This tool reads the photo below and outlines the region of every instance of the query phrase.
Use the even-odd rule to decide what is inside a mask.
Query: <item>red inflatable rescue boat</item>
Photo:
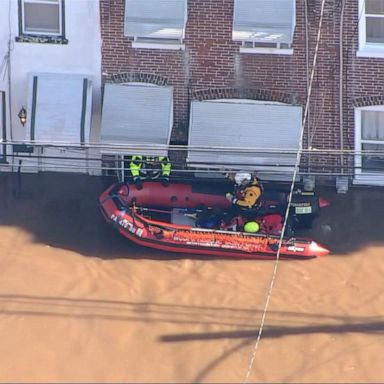
[[[278,252],[284,216],[275,200],[274,206],[277,210],[258,214],[252,220],[252,225],[247,227],[255,229],[254,233],[244,232],[244,226],[250,221],[239,217],[234,217],[229,221],[224,219],[230,204],[225,195],[206,183],[198,185],[175,182],[166,187],[157,182],[144,182],[142,190],[138,190],[135,185],[121,184],[112,184],[99,198],[100,208],[107,222],[113,225],[125,237],[139,245],[171,252],[239,258],[266,259],[275,259]],[[295,237],[291,229],[287,224],[280,250],[280,259],[308,259],[327,255],[330,251],[311,239]],[[299,204],[292,209],[301,208],[291,216],[296,218],[297,212],[308,213],[319,208],[319,204],[306,206],[300,195]]]

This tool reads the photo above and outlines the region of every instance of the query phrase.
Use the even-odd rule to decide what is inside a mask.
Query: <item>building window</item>
[[[384,57],[384,0],[359,0],[359,47],[358,56]]]
[[[124,35],[133,39],[132,44],[134,48],[183,49],[185,48],[183,44],[185,33],[185,29],[187,18],[187,0],[125,0],[125,14]]]
[[[289,54],[293,54],[292,44],[295,27],[296,11],[296,4],[295,0],[260,0],[256,1],[250,0],[235,0],[234,5],[232,40],[242,42],[240,52],[257,53],[268,53]]]
[[[19,0],[19,35],[16,40],[20,42],[47,42],[66,43],[65,35],[64,12],[64,0]]]
[[[357,109],[356,112],[356,125],[355,148],[357,152],[355,161],[356,169],[356,174],[358,178],[362,176],[370,179],[373,183],[378,180],[384,181],[384,106],[371,106]]]

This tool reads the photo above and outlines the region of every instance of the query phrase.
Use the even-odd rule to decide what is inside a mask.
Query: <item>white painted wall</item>
[[[98,141],[100,125],[101,79],[101,49],[99,0],[65,0],[65,35],[69,42],[65,45],[57,44],[16,42],[15,38],[19,35],[18,18],[18,0],[0,0],[0,90],[5,90],[10,101],[10,120],[8,113],[7,130],[7,140],[24,140],[28,138],[27,125],[22,126],[17,115],[22,106],[27,107],[28,93],[28,72],[47,72],[81,74],[87,74],[93,80],[93,96],[91,136],[89,141],[94,142]],[[9,37],[11,42],[10,65],[4,66],[3,64],[7,54]],[[60,156],[65,156],[66,151],[60,150]],[[10,76],[10,85],[7,83]],[[89,155],[82,151],[83,155]],[[83,161],[79,162],[84,165]]]

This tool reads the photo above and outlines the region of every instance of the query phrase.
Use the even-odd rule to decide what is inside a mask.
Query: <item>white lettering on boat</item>
[[[129,220],[121,218],[118,216],[114,214],[111,214],[110,219],[115,222],[119,225],[133,234],[137,235],[137,236],[141,237],[143,233],[143,229],[141,228],[135,227]]]
[[[298,252],[304,252],[304,248],[302,247],[294,246],[290,246],[286,249],[289,251]]]

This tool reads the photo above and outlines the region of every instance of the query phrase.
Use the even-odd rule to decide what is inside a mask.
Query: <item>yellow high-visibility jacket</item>
[[[133,178],[139,177],[141,179],[156,179],[160,177],[169,177],[171,170],[171,164],[169,160],[168,156],[151,157],[147,156],[139,155],[133,155],[129,166],[131,174]]]

